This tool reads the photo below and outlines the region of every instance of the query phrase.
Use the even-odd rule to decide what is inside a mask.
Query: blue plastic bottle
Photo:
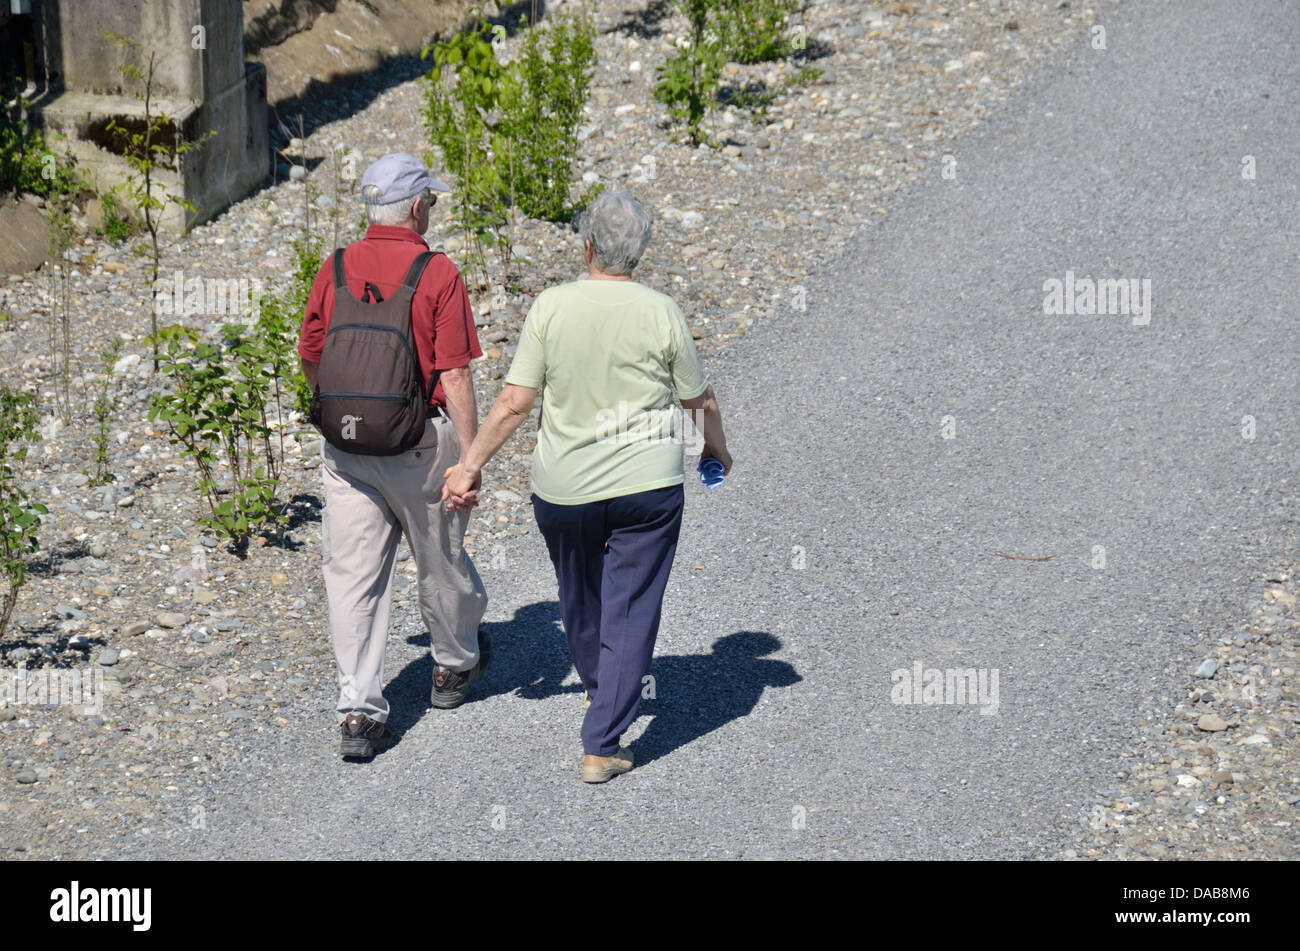
[[[703,485],[711,492],[713,488],[719,485],[724,481],[725,469],[721,461],[713,457],[702,457],[697,467]]]

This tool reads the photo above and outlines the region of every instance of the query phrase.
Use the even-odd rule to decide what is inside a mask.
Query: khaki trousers
[[[471,669],[478,661],[478,628],[488,601],[481,578],[462,544],[470,513],[449,511],[441,499],[445,470],[459,460],[459,445],[451,422],[441,415],[428,420],[424,437],[416,447],[396,456],[370,456],[347,453],[322,440],[322,468],[325,500],[322,537],[323,565],[331,635],[337,662],[340,693],[337,710],[341,722],[348,713],[361,712],[383,723],[390,710],[382,692],[393,573],[400,536],[405,534],[417,568],[419,609],[431,639],[434,664],[458,672]]]

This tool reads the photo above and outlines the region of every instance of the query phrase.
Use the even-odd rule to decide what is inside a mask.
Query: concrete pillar
[[[171,157],[171,166],[154,169],[156,177],[169,194],[193,204],[192,213],[171,205],[164,216],[164,227],[178,232],[204,221],[256,188],[269,174],[265,69],[243,59],[242,4],[234,0],[32,0],[38,47],[48,91],[37,100],[35,112],[47,133],[61,131],[69,136],[72,155],[101,191],[126,179],[130,170],[122,156],[125,138],[109,131],[110,122],[143,132],[145,83],[124,76],[121,68],[132,64],[147,73],[151,53],[155,57],[151,113],[165,112],[174,124],[163,133],[163,142],[196,141],[212,132],[201,148]],[[111,31],[133,40],[135,47],[122,47],[107,37]]]

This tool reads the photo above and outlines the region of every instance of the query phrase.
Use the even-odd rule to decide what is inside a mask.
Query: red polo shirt
[[[469,366],[470,361],[482,355],[465,286],[459,271],[447,256],[439,254],[428,263],[412,301],[412,332],[422,377],[426,382],[435,368],[440,371]],[[359,300],[363,297],[367,280],[377,286],[385,300],[397,290],[416,256],[429,248],[424,239],[409,228],[371,225],[362,240],[349,245],[344,252],[344,271],[349,290]],[[297,351],[308,362],[319,363],[334,306],[332,252],[325,260],[313,283],[306,309]],[[445,399],[440,381],[431,395],[430,405],[445,406]]]

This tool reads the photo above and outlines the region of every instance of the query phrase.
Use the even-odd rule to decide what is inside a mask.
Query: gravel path
[[[711,497],[693,485],[654,669],[657,691],[630,735],[639,768],[602,788],[578,783],[580,696],[556,621],[553,580],[541,541],[510,513],[488,569],[496,663],[473,702],[449,714],[425,709],[430,667],[410,597],[400,596],[388,659],[400,743],[368,765],[339,762],[325,694],[310,673],[280,709],[271,728],[246,731],[238,716],[217,725],[235,751],[213,760],[198,741],[185,779],[145,772],[159,792],[139,797],[148,826],[112,840],[114,857],[690,857],[1021,858],[1077,855],[1097,797],[1129,777],[1124,757],[1239,621],[1277,566],[1294,562],[1297,376],[1283,283],[1295,271],[1297,187],[1287,160],[1297,153],[1300,25],[1285,3],[1251,0],[1226,16],[1222,4],[1190,0],[1105,8],[1106,50],[1077,38],[983,128],[945,144],[909,191],[848,206],[851,219],[873,218],[826,267],[781,288],[782,309],[708,355],[738,462],[733,478]],[[288,558],[304,599],[235,645],[284,657],[255,678],[283,678],[282,666],[322,667],[318,580]],[[1154,304],[1145,326],[1126,315],[1044,315],[1043,283],[1066,275],[1150,279]],[[974,668],[998,675],[997,705],[893,704],[894,673],[921,668]],[[1295,675],[1293,624],[1258,645],[1274,682]],[[1296,703],[1279,682],[1266,735],[1294,750]],[[1295,837],[1277,811],[1259,852],[1295,856]],[[1265,793],[1296,794],[1293,765],[1263,778]],[[1241,178],[1246,154],[1256,158],[1258,179]],[[275,651],[283,625],[300,641]]]
[[[510,567],[494,588],[501,661],[481,700],[449,715],[419,714],[427,668],[414,650],[395,652],[396,696],[407,703],[404,741],[370,766],[341,765],[316,722],[293,723],[250,754],[244,785],[218,791],[203,834],[155,838],[153,853],[264,856],[1021,857],[1046,855],[1113,768],[1116,751],[1153,698],[1171,691],[1205,638],[1228,625],[1245,578],[1294,536],[1294,497],[1296,366],[1279,279],[1294,261],[1296,185],[1282,161],[1296,152],[1297,24],[1280,3],[1257,2],[1226,21],[1216,3],[1150,4],[1115,14],[1104,51],[1075,47],[1062,67],[956,150],[956,179],[936,174],[858,237],[840,262],[808,284],[808,310],[760,327],[715,368],[739,452],[735,479],[712,498],[694,491],[655,668],[660,697],[648,706],[637,772],[600,790],[577,784],[574,738],[582,705],[567,675],[544,553],[531,536],[510,547]],[[1151,278],[1155,305],[1146,327],[1121,316],[1044,316],[1042,283],[1066,273]],[[890,704],[891,671],[914,664],[998,669],[1001,703],[994,717],[970,707]],[[1262,179],[1245,183],[1237,168],[1243,153],[1257,156]],[[1239,433],[1244,414],[1259,421],[1254,441]],[[1094,545],[1105,545],[1105,569],[1094,568]],[[954,439],[940,432],[945,415],[955,417]]]

